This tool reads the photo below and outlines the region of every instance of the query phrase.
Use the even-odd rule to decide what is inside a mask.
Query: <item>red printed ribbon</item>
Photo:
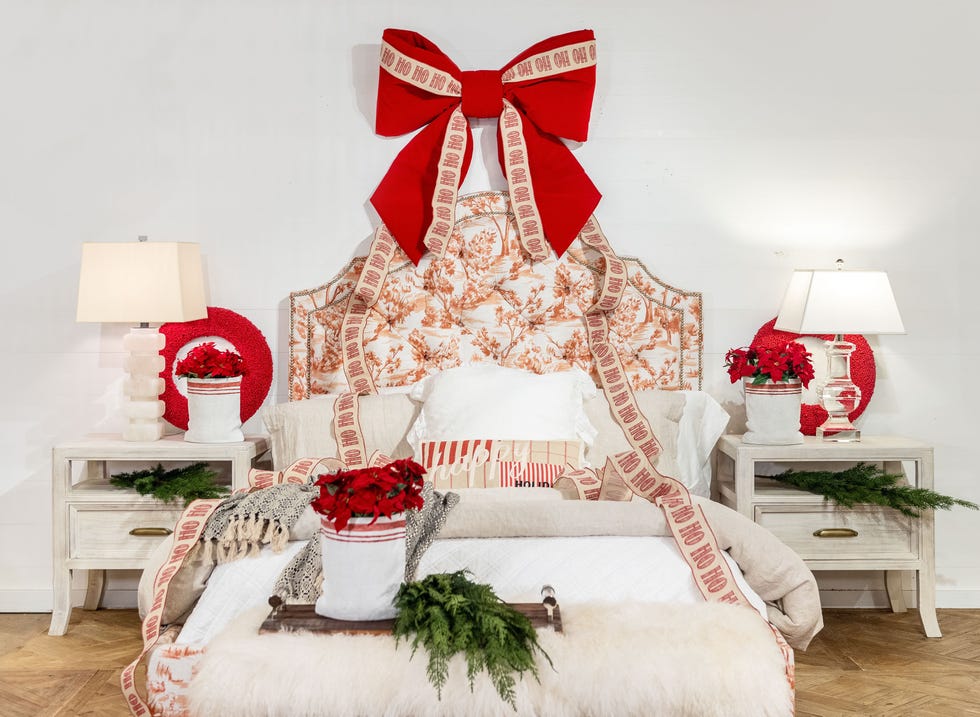
[[[612,249],[594,218],[590,218],[582,232],[581,241],[603,254],[605,266],[595,302],[585,314],[588,345],[614,418],[634,450],[614,455],[597,478],[602,482],[598,491],[579,490],[583,498],[600,499],[607,482],[606,498],[624,499],[626,489],[657,504],[664,512],[669,529],[691,571],[696,584],[706,600],[750,604],[738,587],[731,570],[721,556],[720,549],[700,506],[693,504],[689,493],[682,483],[659,472],[655,464],[662,448],[648,420],[639,408],[620,356],[611,340],[608,316],[620,303],[627,281],[625,265]],[[589,476],[571,476],[573,482],[580,480]]]
[[[356,393],[349,392],[340,395],[335,402],[333,428],[335,438],[338,448],[338,453],[348,468],[361,468],[368,465],[368,459],[359,419],[359,401]]]
[[[410,259],[416,264],[427,249],[442,257],[453,228],[458,191],[472,158],[472,137],[466,117],[498,117],[498,159],[508,183],[523,246],[535,261],[548,257],[550,245],[560,257],[588,221],[601,195],[560,137],[582,142],[586,139],[595,83],[596,45],[592,30],[581,30],[549,38],[524,51],[498,71],[461,71],[437,46],[419,34],[404,30],[388,29],[384,31],[380,60],[376,131],[383,136],[398,136],[424,127],[397,156],[370,201]]]
[[[390,270],[390,265],[395,253],[395,241],[387,227],[381,225],[377,230],[369,248],[369,252],[354,289],[348,300],[348,305],[342,320],[341,337],[344,370],[351,390],[356,394],[375,393],[376,388],[364,350],[364,334],[370,310],[378,300]]]
[[[283,471],[274,471],[251,468],[248,475],[248,491],[267,488],[274,485],[289,484],[297,484],[301,485],[312,483],[319,474],[335,472],[344,468],[344,463],[338,458],[328,457],[330,458],[303,458],[295,461]]]
[[[137,689],[135,677],[137,667],[143,658],[156,643],[161,633],[163,612],[170,583],[199,539],[208,518],[221,502],[219,499],[194,501],[183,513],[176,524],[173,536],[173,546],[167,560],[160,567],[153,583],[153,599],[142,624],[143,649],[137,658],[123,669],[120,679],[122,692],[132,715],[136,717],[147,717],[152,713]]]

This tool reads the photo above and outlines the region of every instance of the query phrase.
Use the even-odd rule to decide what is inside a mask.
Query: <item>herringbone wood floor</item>
[[[826,627],[806,653],[797,652],[797,715],[827,717],[841,715],[942,717],[980,714],[980,610],[940,610],[939,620],[945,636],[940,640],[924,638],[915,612],[892,614],[883,610],[825,611]],[[110,717],[129,715],[118,688],[119,671],[138,653],[140,645],[137,614],[130,610],[102,610],[95,612],[76,610],[66,637],[48,637],[48,614],[0,615],[0,716],[5,717],[67,717],[75,715]]]

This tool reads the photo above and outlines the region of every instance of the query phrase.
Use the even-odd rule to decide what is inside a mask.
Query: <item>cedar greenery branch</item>
[[[185,506],[198,499],[210,499],[225,497],[228,491],[226,487],[218,485],[215,481],[216,474],[205,461],[184,467],[167,470],[160,464],[153,468],[127,473],[120,473],[111,476],[110,483],[118,488],[134,489],[143,496],[149,494],[162,501],[168,502],[182,497]]]
[[[938,509],[949,510],[955,505],[977,510],[979,505],[968,501],[940,494],[932,490],[914,487],[900,483],[902,475],[886,473],[881,467],[860,463],[843,471],[796,471],[791,469],[779,475],[773,476],[777,480],[818,495],[848,508],[860,503],[890,507],[910,517],[920,517],[922,510]]]
[[[393,602],[398,610],[393,631],[398,644],[403,639],[412,641],[412,657],[421,645],[429,652],[427,674],[441,700],[441,691],[447,680],[450,659],[457,653],[463,653],[467,663],[467,674],[472,692],[475,677],[482,671],[486,671],[501,698],[516,711],[515,672],[522,676],[526,670],[539,679],[534,653],[539,651],[553,668],[551,659],[538,643],[536,632],[529,619],[501,600],[488,585],[473,582],[466,577],[466,570],[453,573],[432,574],[420,581],[403,583]]]

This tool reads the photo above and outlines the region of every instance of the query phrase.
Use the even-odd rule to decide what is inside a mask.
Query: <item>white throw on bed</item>
[[[541,537],[452,539],[435,541],[420,561],[418,578],[434,573],[451,572],[466,568],[472,571],[475,580],[489,583],[503,600],[511,602],[537,602],[541,600],[540,589],[545,582],[553,587],[561,605],[603,602],[698,603],[704,602],[692,579],[690,569],[681,557],[673,538],[654,536],[582,536],[554,538]],[[766,613],[764,601],[749,587],[734,561],[726,552],[725,556],[741,589],[762,615]]]

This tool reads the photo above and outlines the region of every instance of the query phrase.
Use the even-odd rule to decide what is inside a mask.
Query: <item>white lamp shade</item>
[[[776,329],[802,334],[905,334],[905,329],[886,273],[880,271],[820,270],[794,271],[775,324]]]
[[[167,242],[89,243],[82,244],[82,256],[76,320],[83,322],[165,323],[187,321],[205,318],[207,313],[199,245],[193,243]]]

